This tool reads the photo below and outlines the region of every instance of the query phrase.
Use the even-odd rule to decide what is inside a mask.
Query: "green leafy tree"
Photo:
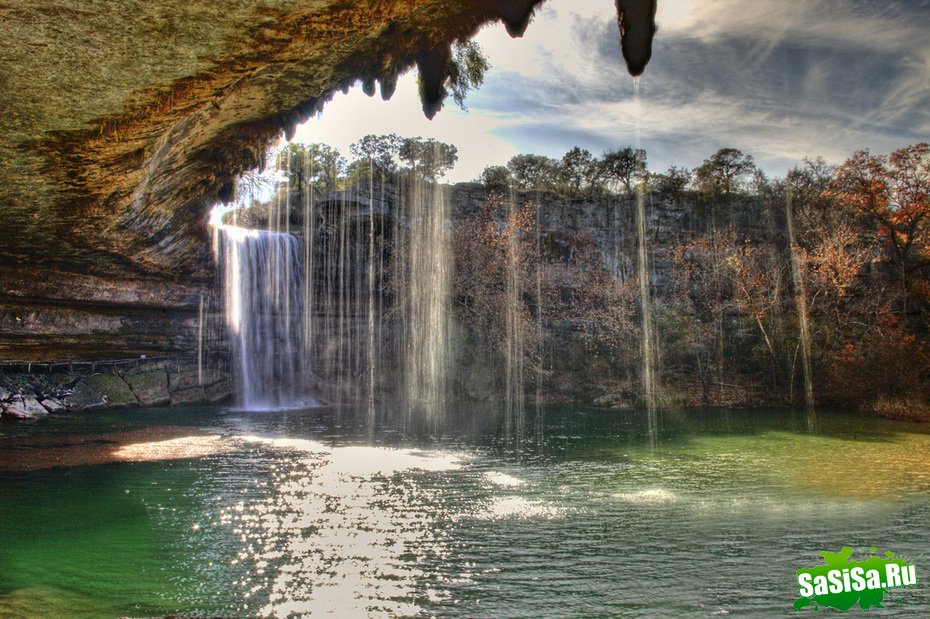
[[[506,166],[510,170],[515,186],[519,189],[553,190],[557,183],[557,177],[559,165],[557,161],[548,157],[529,154],[522,154],[513,157]]]
[[[453,46],[449,64],[446,86],[455,102],[460,108],[465,109],[465,99],[468,92],[479,87],[483,84],[485,74],[490,67],[490,63],[478,44],[473,41],[459,43]]]
[[[509,189],[513,181],[511,171],[505,166],[489,166],[485,168],[480,177],[480,182],[484,184],[489,190],[493,190],[500,191]]]
[[[489,60],[475,41],[456,42],[450,49],[439,50],[439,53],[427,57],[425,65],[420,66],[421,71],[418,81],[418,87],[425,106],[424,110],[430,120],[442,106],[443,101],[450,95],[458,106],[464,110],[467,93],[483,84],[485,75],[490,66]],[[426,91],[438,88],[434,93]]]
[[[637,183],[643,179],[647,173],[647,158],[646,151],[642,149],[635,149],[629,146],[624,148],[605,152],[600,162],[601,176],[612,189],[622,188],[628,195],[632,194]]]
[[[406,138],[401,141],[398,151],[398,158],[408,166],[408,170],[425,179],[434,180],[442,176],[454,166],[458,159],[456,147],[433,139],[417,138]]]
[[[300,195],[312,185],[319,191],[325,193],[335,190],[339,178],[345,175],[347,167],[347,161],[338,150],[328,145],[319,143],[306,144],[296,143],[290,143],[278,153],[276,162],[277,168],[288,175],[288,182],[290,189]]]
[[[372,163],[372,168],[387,174],[395,172],[397,168],[396,160],[403,140],[394,133],[387,135],[367,135],[350,145],[350,153],[357,161],[368,160]]]
[[[650,190],[672,197],[681,197],[687,189],[691,182],[692,176],[692,171],[686,168],[671,166],[666,172],[662,173],[653,174],[649,176],[649,182]]]
[[[722,148],[708,158],[695,171],[695,179],[699,189],[704,192],[711,195],[728,197],[733,194],[743,191],[749,179],[755,175],[757,169],[751,155],[747,155],[738,149],[732,148]]]
[[[559,167],[560,177],[564,188],[570,193],[581,194],[585,190],[590,188],[599,173],[598,166],[598,161],[588,150],[578,147],[574,147],[563,156]]]

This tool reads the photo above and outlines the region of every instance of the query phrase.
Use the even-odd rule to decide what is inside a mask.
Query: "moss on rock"
[[[64,403],[70,410],[85,410],[101,408],[112,408],[138,405],[139,401],[128,384],[121,377],[112,374],[98,374],[80,378],[75,385],[72,394],[65,398]]]

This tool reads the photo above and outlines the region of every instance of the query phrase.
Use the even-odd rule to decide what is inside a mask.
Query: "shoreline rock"
[[[67,372],[50,373],[0,372],[0,418],[36,420],[60,412],[79,412],[96,410],[224,403],[232,397],[234,386],[230,372],[216,368],[205,368],[199,373],[196,363],[185,360],[174,361],[155,360],[147,362],[142,361],[129,369],[119,369],[115,365],[105,372],[90,372],[82,374]]]

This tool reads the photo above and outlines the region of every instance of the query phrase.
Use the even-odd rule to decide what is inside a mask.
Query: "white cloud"
[[[493,64],[486,86],[469,97],[470,112],[463,113],[450,104],[431,123],[422,116],[413,73],[404,76],[391,103],[367,98],[357,89],[330,102],[322,116],[299,129],[297,140],[328,142],[347,152],[349,143],[368,133],[394,133],[435,138],[459,146],[460,163],[448,177],[456,181],[474,179],[486,165],[504,163],[517,152],[536,152],[557,156],[576,144],[594,150],[636,143],[637,130],[656,170],[673,164],[693,166],[721,146],[734,146],[751,153],[775,175],[802,157],[822,155],[837,163],[858,147],[886,151],[920,140],[930,129],[930,49],[924,43],[930,35],[930,15],[901,0],[874,2],[860,0],[659,0],[659,29],[652,63],[642,79],[643,103],[638,111],[633,100],[633,83],[621,64],[612,0],[551,0],[538,12],[523,39],[512,40],[499,23],[482,29],[477,38]]]

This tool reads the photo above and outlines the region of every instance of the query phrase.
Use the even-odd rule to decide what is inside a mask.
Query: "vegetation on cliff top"
[[[662,384],[683,404],[796,402],[803,398],[799,298],[810,321],[813,373],[819,401],[876,410],[891,415],[926,415],[930,408],[930,185],[930,146],[920,143],[881,157],[862,150],[837,167],[811,159],[779,179],[767,179],[749,155],[731,147],[718,150],[693,171],[674,167],[660,174],[648,170],[646,151],[627,146],[598,156],[574,147],[560,160],[529,154],[517,155],[505,166],[487,167],[481,179],[491,196],[483,209],[454,226],[455,294],[459,317],[489,356],[500,350],[508,269],[519,269],[525,348],[528,371],[551,383],[570,354],[555,360],[551,350],[583,344],[588,372],[600,389],[608,376],[634,385],[639,367],[638,277],[629,241],[619,234],[613,257],[583,232],[557,240],[538,237],[541,195],[608,206],[618,227],[632,221],[632,195],[642,190],[654,219],[662,209],[679,209],[674,238],[650,241],[657,270],[651,289],[656,298]],[[278,155],[278,166],[288,171],[291,192],[326,192],[410,175],[438,179],[456,160],[456,147],[434,141],[392,136],[367,136],[351,146],[351,161],[329,146],[291,144]],[[798,261],[800,281],[792,275],[792,257]],[[788,235],[788,217],[793,217],[794,239]],[[517,203],[510,207],[511,188]]]

